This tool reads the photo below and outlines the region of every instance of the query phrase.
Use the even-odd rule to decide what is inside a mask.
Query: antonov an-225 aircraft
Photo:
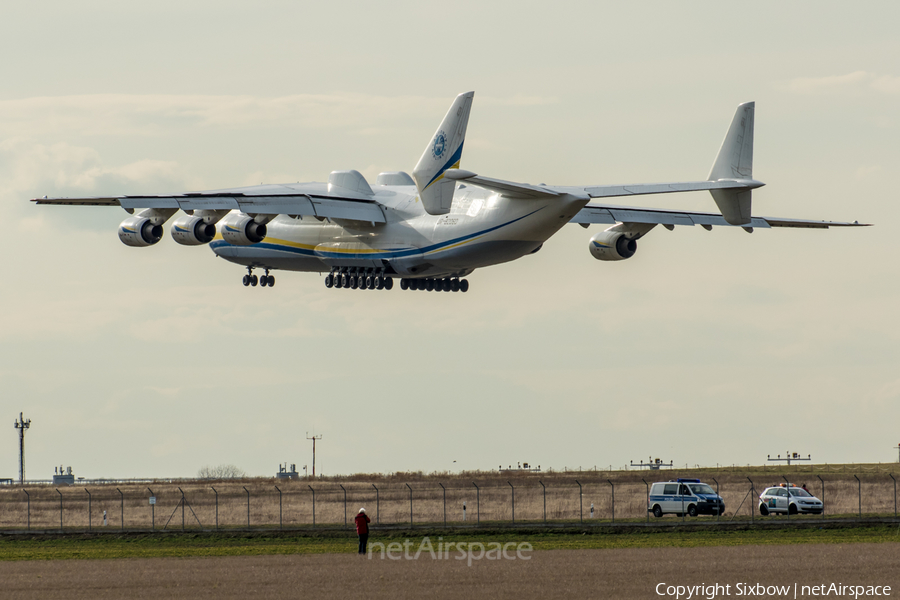
[[[634,256],[638,240],[659,224],[671,230],[677,225],[736,226],[750,232],[755,228],[786,227],[822,228],[860,225],[852,223],[757,217],[751,214],[751,190],[765,185],[752,177],[754,102],[739,105],[707,180],[659,184],[563,186],[517,183],[483,176],[459,168],[474,91],[457,96],[411,174],[385,171],[372,187],[358,171],[333,171],[325,183],[265,185],[162,196],[135,196],[34,199],[39,204],[120,206],[132,215],[121,223],[117,235],[126,246],[151,246],[162,240],[164,223],[180,210],[186,213],[172,223],[171,235],[177,243],[190,246],[208,244],[216,255],[246,267],[244,286],[275,286],[274,270],[326,272],[325,285],[330,288],[391,289],[398,278],[401,289],[464,292],[470,287],[465,277],[477,269],[510,261],[538,251],[544,242],[568,223],[612,225],[590,238],[589,250],[596,259],[614,262]],[[721,214],[638,208],[590,202],[597,198],[709,190]],[[266,273],[258,278],[253,269]]]

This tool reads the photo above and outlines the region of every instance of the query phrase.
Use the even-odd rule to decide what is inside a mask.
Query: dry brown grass
[[[579,489],[575,479],[581,482],[584,520],[590,519],[590,507],[593,502],[595,520],[612,518],[612,488],[607,479],[615,483],[615,519],[638,519],[646,517],[646,487],[640,478],[652,482],[696,473],[584,472],[580,473],[505,474],[489,473],[443,477],[411,474],[378,477],[370,475],[310,482],[316,490],[316,524],[344,524],[344,487],[347,492],[347,519],[350,524],[359,507],[366,507],[372,519],[384,524],[402,524],[410,521],[409,484],[413,491],[413,521],[418,524],[443,522],[443,491],[438,484],[446,486],[447,523],[462,523],[462,505],[466,502],[468,522],[477,520],[478,502],[473,479],[480,486],[480,517],[482,521],[510,521],[512,517],[512,490],[507,481],[515,487],[515,521],[538,521],[543,518],[544,498],[541,480],[546,487],[547,520],[579,520]],[[201,481],[175,484],[162,482],[149,484],[156,496],[156,528],[162,528],[171,517],[168,528],[181,528],[180,485],[190,508],[184,511],[186,528],[212,527],[215,523],[215,488],[218,492],[220,527],[238,527],[247,525],[247,495],[243,488],[250,490],[250,526],[277,526],[279,522],[279,495],[274,486],[282,488],[283,523],[287,527],[312,524],[312,494],[306,481],[275,481],[270,478],[213,482]],[[124,493],[125,528],[151,528],[150,494],[145,484],[110,484],[62,487],[64,528],[86,528],[88,524],[88,488],[92,495],[92,524],[101,527],[103,510],[108,512],[109,528],[121,527],[122,512],[117,487]],[[827,514],[856,514],[858,510],[858,484],[851,474],[823,474]],[[858,475],[862,481],[862,514],[894,514],[894,485],[889,476],[879,473]],[[31,499],[31,528],[59,528],[59,494],[53,486],[27,486]],[[701,478],[714,486],[713,478],[718,480],[729,518],[747,496],[750,485],[743,473],[704,473]],[[23,528],[26,524],[26,497],[19,486],[0,487],[0,528]],[[806,483],[813,493],[821,496],[821,486],[814,474],[796,472],[789,476],[794,483]],[[754,477],[757,495],[766,486],[782,481],[779,476],[769,473]],[[747,498],[739,514],[745,517],[757,506],[753,498]],[[378,487],[378,505],[374,485]]]
[[[465,560],[369,560],[353,555],[309,555],[208,558],[86,560],[0,562],[4,597],[20,599],[145,598],[197,599],[202,598],[336,598],[357,597],[380,598],[656,598],[655,587],[660,582],[677,585],[728,584],[734,597],[737,582],[770,585],[815,585],[838,583],[849,585],[890,585],[894,594],[900,584],[900,544],[806,545],[799,554],[794,546],[591,550],[558,550],[534,552],[530,560],[480,561],[467,568]]]

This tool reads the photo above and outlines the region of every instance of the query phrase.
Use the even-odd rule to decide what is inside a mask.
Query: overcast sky
[[[897,462],[900,437],[900,343],[896,176],[900,155],[900,45],[897,2],[616,3],[578,2],[179,2],[7,2],[0,14],[0,197],[6,217],[0,248],[7,262],[0,290],[1,477],[16,477],[18,440],[12,424],[21,410],[33,422],[25,440],[27,477],[48,478],[61,463],[84,477],[193,476],[201,466],[232,463],[254,475],[273,475],[281,462],[311,464],[307,432],[322,435],[316,467],[324,473],[489,469],[525,461],[557,469],[628,464],[652,456],[683,465],[762,464],[768,454],[810,453],[815,462]],[[278,273],[276,288],[243,288],[241,267],[216,258],[207,247],[179,247],[168,235],[154,248],[128,248],[116,239],[122,209],[33,206],[27,199],[44,195],[156,194],[264,183],[325,180],[332,169],[359,169],[371,182],[380,170],[411,170],[455,95],[476,90],[462,167],[492,177],[533,183],[604,184],[705,179],[738,102],[757,101],[754,176],[768,185],[753,194],[755,215],[869,222],[874,228],[826,231],[659,228],[642,240],[635,258],[617,263],[597,262],[588,252],[588,239],[602,226],[565,228],[533,256],[473,273],[466,295],[327,290],[318,274]],[[708,193],[643,197],[642,205],[715,211]]]

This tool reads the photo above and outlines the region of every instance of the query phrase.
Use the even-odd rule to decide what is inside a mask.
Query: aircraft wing
[[[588,204],[569,222],[585,225],[594,224],[638,223],[654,225],[661,224],[671,229],[676,225],[689,226],[700,225],[707,229],[717,226],[734,226],[726,221],[721,214],[642,208],[608,205],[594,205]],[[870,226],[870,224],[813,220],[760,217],[751,217],[750,223],[740,225],[745,228],[764,228],[781,227],[827,229],[831,227],[845,227]]]
[[[338,193],[328,189],[327,184],[298,184],[289,186],[271,185],[175,195],[143,196],[120,196],[77,198],[39,198],[31,200],[38,204],[92,206],[120,206],[127,210],[150,208],[192,210],[239,210],[247,214],[307,216],[385,223],[385,216],[381,205],[367,194],[342,190]]]

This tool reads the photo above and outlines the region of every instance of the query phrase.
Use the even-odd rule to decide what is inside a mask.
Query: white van
[[[666,482],[658,482],[651,485],[650,494],[648,500],[648,511],[653,513],[658,518],[666,514],[675,514],[680,517],[684,514],[694,517],[700,514],[708,514],[712,515],[723,514],[725,510],[724,500],[707,484],[703,483],[698,479],[680,478]]]

